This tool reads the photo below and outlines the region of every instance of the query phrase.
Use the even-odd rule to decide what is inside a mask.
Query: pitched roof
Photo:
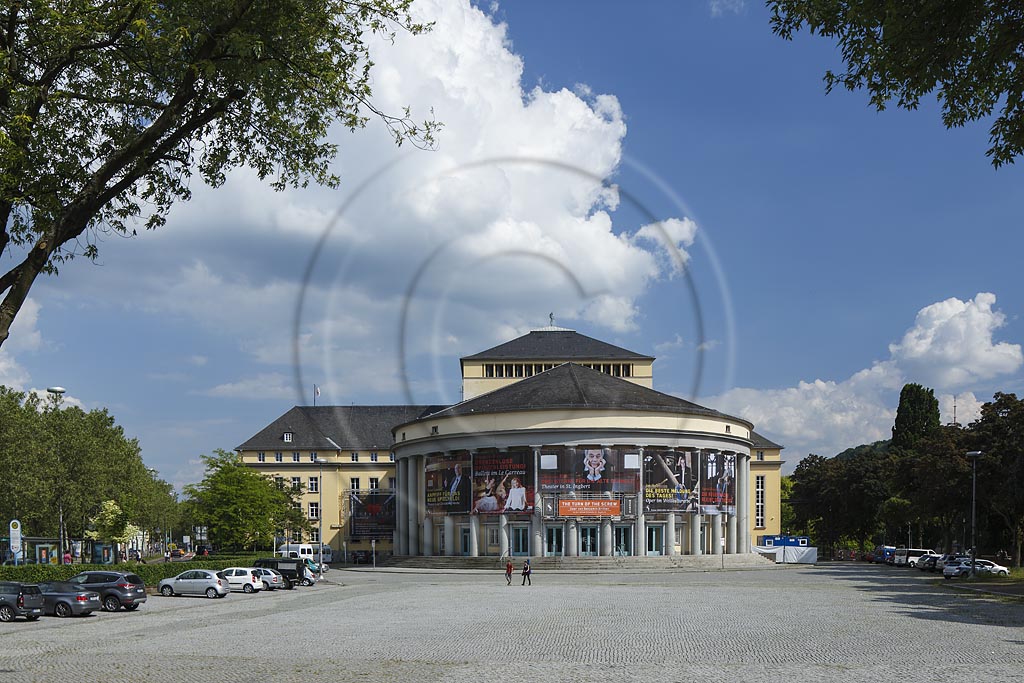
[[[332,450],[376,448],[389,449],[393,444],[392,427],[445,408],[445,406],[407,405],[386,405],[382,406],[295,406],[238,447],[236,450]],[[292,433],[292,441],[284,442],[284,432]]]
[[[564,363],[553,369],[518,381],[512,384],[473,398],[432,414],[426,414],[417,419],[438,418],[461,415],[544,409],[596,409],[643,410],[723,417],[745,421],[670,395],[573,363]]]
[[[755,431],[751,431],[751,437],[752,447],[756,449],[758,448],[763,449],[783,449],[786,447],[775,443]]]
[[[654,360],[654,357],[639,354],[578,333],[572,330],[551,329],[549,330],[537,330],[479,353],[463,357],[461,361],[472,360],[533,360],[548,359],[565,361],[576,360]]]

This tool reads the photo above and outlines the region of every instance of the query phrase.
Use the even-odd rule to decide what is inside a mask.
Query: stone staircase
[[[620,556],[594,557],[530,557],[533,568],[539,571],[603,572],[712,571],[776,567],[774,562],[756,553],[740,555],[722,555],[638,557]],[[377,561],[377,567],[419,569],[448,570],[503,570],[507,558],[494,556],[476,557],[443,557],[391,556]],[[520,571],[524,557],[512,557],[516,571]]]

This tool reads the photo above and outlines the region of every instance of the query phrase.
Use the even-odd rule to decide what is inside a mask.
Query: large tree
[[[894,449],[909,449],[914,447],[918,440],[926,436],[939,427],[940,417],[938,402],[932,389],[911,383],[902,388],[893,429],[891,444]]]
[[[788,40],[805,25],[810,32],[838,40],[846,70],[841,72],[826,71],[825,80],[828,92],[838,85],[851,90],[867,88],[871,104],[881,111],[891,103],[909,110],[918,108],[921,98],[935,91],[942,110],[942,120],[947,127],[958,127],[972,121],[988,118],[999,109],[990,126],[990,147],[986,152],[995,167],[1012,162],[1024,151],[1024,5],[1017,0],[768,0],[773,32]]]
[[[436,122],[413,123],[407,110],[396,117],[380,111],[372,104],[368,36],[402,30],[417,34],[429,28],[409,17],[410,0],[79,0],[55,3],[50,0],[0,0],[0,256],[14,265],[0,276],[0,346],[39,273],[55,273],[58,265],[77,255],[97,256],[96,231],[133,235],[137,227],[154,228],[162,224],[172,203],[190,197],[190,177],[195,173],[212,186],[222,185],[230,168],[248,166],[277,189],[314,182],[334,186],[339,180],[329,170],[337,148],[325,140],[333,124],[356,130],[372,116],[383,118],[397,140],[432,145]]]
[[[976,461],[980,509],[990,509],[1005,524],[1012,547],[1013,563],[1020,567],[1024,542],[1024,399],[1018,399],[1015,394],[996,392],[992,401],[983,405],[980,419],[971,425],[974,446],[985,454]]]

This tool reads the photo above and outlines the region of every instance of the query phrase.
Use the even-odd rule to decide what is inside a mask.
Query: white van
[[[934,551],[926,549],[906,548],[896,548],[894,559],[894,566],[905,566],[916,567],[919,557],[935,554]]]
[[[290,558],[309,559],[315,562],[319,562],[320,554],[320,544],[306,544],[290,543],[279,546],[276,554],[285,557]],[[331,546],[323,545],[323,560],[326,565],[333,561]]]

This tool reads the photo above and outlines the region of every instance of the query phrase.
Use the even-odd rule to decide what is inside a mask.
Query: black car
[[[103,609],[111,612],[118,611],[122,606],[127,610],[132,611],[136,609],[147,600],[144,582],[139,576],[133,573],[114,571],[85,571],[71,578],[67,582],[79,585],[90,591],[97,591],[100,595]]]
[[[295,586],[303,583],[304,573],[303,561],[297,559],[283,558],[259,558],[253,564],[254,567],[260,568],[275,569],[283,575],[287,582],[286,589],[291,589]]]
[[[43,613],[43,596],[38,586],[33,584],[24,584],[13,582],[0,582],[0,622],[9,622],[22,615],[29,621],[36,621]]]
[[[93,590],[85,590],[80,585],[66,582],[45,582],[38,584],[44,598],[44,610],[45,614],[61,617],[78,616],[86,616],[101,608],[101,601],[100,594]]]

